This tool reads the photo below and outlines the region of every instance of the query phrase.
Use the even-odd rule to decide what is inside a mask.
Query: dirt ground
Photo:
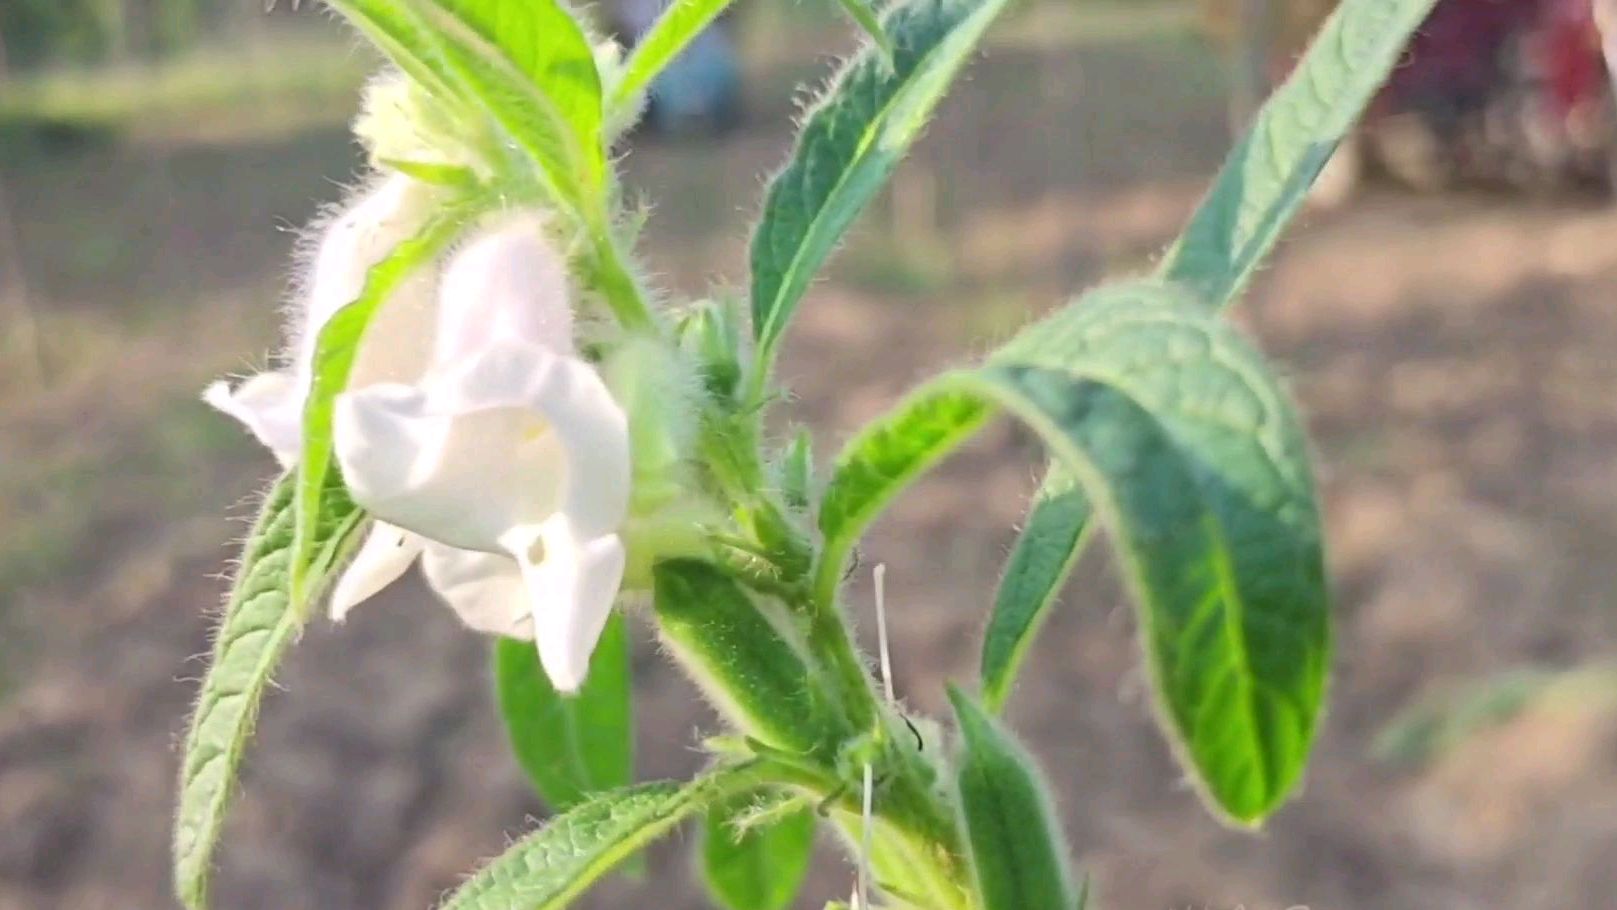
[[[1103,544],[1088,556],[1037,648],[1010,715],[1050,772],[1072,847],[1106,910],[1443,910],[1609,907],[1617,880],[1617,700],[1600,684],[1537,700],[1414,761],[1391,761],[1374,747],[1380,732],[1410,705],[1516,668],[1596,669],[1617,656],[1617,215],[1607,203],[1464,195],[1414,199],[1382,188],[1294,232],[1237,316],[1289,375],[1315,434],[1337,596],[1338,659],[1330,715],[1305,792],[1258,836],[1220,828],[1183,783],[1150,719],[1129,609]],[[0,910],[168,909],[167,847],[179,738],[234,537],[246,498],[271,465],[190,397],[208,375],[248,365],[270,346],[287,233],[354,165],[340,132],[316,131],[272,144],[87,150],[5,175],[30,261],[56,264],[31,277],[56,347],[43,388],[7,374],[0,420],[0,783]],[[1192,205],[1225,144],[1207,58],[1180,32],[1063,40],[1012,28],[951,101],[897,184],[869,216],[806,303],[783,370],[797,397],[787,415],[817,430],[822,465],[845,436],[927,373],[972,355],[1085,284],[1146,266]],[[226,910],[403,910],[422,907],[543,814],[508,756],[487,695],[486,644],[463,630],[414,581],[397,586],[342,627],[316,622],[296,649],[265,712],[224,848],[216,904]],[[887,563],[898,692],[917,709],[940,711],[945,679],[971,679],[986,602],[1037,471],[1038,451],[1026,434],[998,425],[905,498],[869,539],[864,563]],[[722,142],[652,142],[630,155],[631,182],[657,201],[646,244],[654,269],[682,290],[742,280],[741,237],[760,182],[785,149],[786,96],[758,87],[749,124]],[[637,659],[642,776],[686,775],[703,761],[693,745],[712,718],[642,633]],[[700,908],[683,838],[655,850],[646,883],[611,882],[581,907]],[[827,841],[803,908],[846,894],[852,871]],[[52,258],[99,219],[119,233],[104,252]],[[1136,104],[1121,86],[1149,86],[1161,96]]]

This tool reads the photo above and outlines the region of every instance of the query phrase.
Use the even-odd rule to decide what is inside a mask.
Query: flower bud
[[[741,341],[739,318],[734,301],[704,301],[691,310],[681,321],[678,332],[681,346],[696,362],[709,393],[720,399],[733,398],[739,385],[742,373],[740,357]]]
[[[463,169],[483,175],[489,170],[488,151],[495,141],[486,123],[468,117],[457,117],[437,99],[428,94],[412,80],[400,73],[392,72],[376,76],[363,91],[360,113],[353,123],[354,133],[366,149],[372,165],[378,168],[407,167],[416,172],[452,169]]]

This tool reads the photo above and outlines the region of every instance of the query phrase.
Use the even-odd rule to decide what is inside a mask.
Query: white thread
[[[868,891],[869,885],[873,827],[873,767],[868,761],[863,768],[863,800],[862,815],[863,823],[860,865],[858,872],[857,889],[858,904],[861,909],[870,907]]]
[[[873,766],[868,761],[863,768],[862,824],[861,846],[854,899],[858,910],[870,908],[869,887],[873,831],[873,799],[874,783]],[[880,668],[885,696],[889,703],[896,703],[892,674],[885,610],[885,564],[879,564],[873,569],[878,632]]]
[[[885,563],[876,565],[873,571],[878,630],[880,666],[885,694],[889,703],[896,703],[892,675],[891,661],[885,612]]]

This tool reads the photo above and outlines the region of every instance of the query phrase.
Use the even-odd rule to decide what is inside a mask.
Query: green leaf
[[[709,564],[693,560],[673,560],[657,564],[654,570],[654,604],[663,640],[682,657],[681,664],[696,671],[703,691],[720,702],[717,707],[764,743],[784,751],[806,753],[840,741],[841,732],[830,712],[830,700],[821,692],[783,618],[772,622],[761,602],[756,602],[730,577]]]
[[[815,817],[811,809],[799,808],[782,817],[737,830],[737,819],[753,807],[750,796],[708,810],[702,852],[704,881],[717,901],[730,910],[783,910],[791,905],[806,876],[814,845]]]
[[[1136,284],[1103,289],[1015,338],[983,368],[946,375],[925,388],[863,437],[904,426],[935,407],[977,417],[961,399],[997,404],[1039,431],[1063,468],[1072,474],[1115,543],[1137,595],[1143,638],[1167,727],[1189,767],[1212,800],[1235,820],[1257,822],[1277,805],[1299,780],[1319,717],[1330,650],[1319,518],[1301,428],[1290,404],[1260,359],[1231,329],[1182,291],[1164,285]],[[835,487],[872,470],[855,446],[831,485]]]
[[[609,119],[617,119],[624,111],[638,104],[638,99],[656,77],[698,35],[731,4],[734,0],[675,0],[637,42],[610,94],[608,103]]]
[[[597,795],[549,821],[545,826],[487,864],[442,904],[440,910],[554,910],[565,906],[613,868],[693,814],[758,784],[757,773],[751,766],[742,765],[718,770],[687,784],[662,781]]]
[[[631,655],[625,619],[618,613],[608,623],[593,654],[587,679],[575,697],[558,694],[542,669],[533,642],[506,638],[495,642],[494,669],[498,702],[517,760],[543,798],[556,811],[578,804],[589,794],[626,786],[633,782],[633,745]]]
[[[412,238],[404,242],[368,272],[360,297],[334,314],[320,331],[313,360],[311,389],[303,411],[303,441],[298,470],[295,503],[296,520],[288,571],[290,595],[294,601],[305,601],[311,576],[308,569],[317,552],[318,524],[325,509],[323,498],[331,484],[333,451],[332,424],[335,397],[345,389],[363,334],[379,306],[414,273],[444,251],[458,236],[464,223],[480,211],[481,201],[473,200],[445,209]]]
[[[951,685],[948,690],[962,734],[962,749],[956,763],[956,791],[983,910],[1069,910],[1079,905],[1067,870],[1066,849],[1039,776],[1030,757],[966,694]]]
[[[1069,468],[1086,478],[1085,487],[1112,533],[1135,588],[1144,640],[1166,721],[1187,763],[1214,802],[1238,822],[1256,823],[1271,811],[1300,779],[1323,699],[1328,649],[1323,571],[1313,504],[1281,481],[1256,500],[1241,484],[1265,473],[1278,482],[1287,466],[1236,451],[1190,446],[1123,391],[1063,369],[1006,365],[979,373],[1001,403],[1040,431]],[[1300,450],[1280,456],[1295,463]]]
[[[477,175],[470,169],[462,166],[389,158],[381,158],[378,163],[385,167],[402,173],[420,182],[463,192],[469,192],[475,190],[478,180]]]
[[[864,0],[838,0],[844,11],[875,44],[890,64],[894,58],[894,44],[885,31],[873,7]]]
[[[192,910],[206,908],[213,855],[259,705],[282,655],[304,624],[312,598],[294,600],[289,597],[289,565],[293,538],[295,478],[288,473],[268,492],[252,532],[247,539],[226,608],[216,632],[210,661],[185,740],[173,845],[175,888],[182,903]],[[309,575],[321,581],[344,559],[363,515],[346,500],[338,486],[323,499],[325,512],[317,518],[312,543],[317,555]]]
[[[1002,711],[1031,642],[1042,625],[1093,530],[1092,510],[1075,478],[1058,464],[1051,464],[1028,519],[1017,540],[996,593],[994,605],[982,646],[981,673],[984,702],[990,711]]]
[[[1598,691],[1588,683],[1604,681],[1610,692],[1611,669],[1598,666],[1569,671],[1553,671],[1538,667],[1518,667],[1500,671],[1455,690],[1435,693],[1398,710],[1373,740],[1372,753],[1379,760],[1410,766],[1424,765],[1466,742],[1470,737],[1514,718],[1543,699],[1560,694],[1557,690],[1574,689],[1573,696],[1584,701]]]
[[[477,97],[496,122],[539,167],[550,196],[579,213],[598,207],[606,173],[601,86],[591,47],[573,14],[553,0],[406,0],[431,37],[440,60],[466,94]]]
[[[1396,62],[1411,33],[1428,14],[1435,0],[1359,0],[1341,4],[1283,88],[1268,101],[1217,177],[1213,188],[1161,265],[1160,275],[1192,288],[1213,308],[1223,308],[1236,297],[1305,201],[1309,187]],[[1088,521],[1088,509],[1080,494],[1067,498],[1075,511],[1063,517],[1060,504],[1041,491],[1013,553],[996,600],[996,610],[984,654],[984,685],[990,705],[1001,705],[1017,668],[1014,661],[1006,665],[1007,644],[1015,640],[999,627],[1019,628],[1031,636],[1037,627],[1021,625],[1020,617],[1040,617],[1058,594],[1088,535],[1081,531]],[[1054,549],[1063,538],[1073,541],[1065,558]]]
[[[870,424],[847,444],[837,460],[819,507],[819,526],[824,538],[816,574],[816,595],[820,603],[829,603],[845,572],[845,564],[866,528],[896,495],[976,431],[992,414],[991,408],[977,396],[964,392],[957,394],[922,394],[899,408],[895,414]]]
[[[418,17],[409,9],[406,0],[327,0],[328,4],[340,13],[368,38],[407,75],[429,92],[443,99],[454,99],[460,97],[457,81],[436,53],[433,39]]]
[[[598,141],[602,119],[602,91],[593,49],[581,24],[571,10],[559,0],[427,0],[450,11],[485,40],[499,49],[556,107],[583,147]]]
[[[894,44],[891,64],[873,47],[858,53],[839,73],[824,100],[807,117],[789,164],[771,181],[751,248],[751,301],[754,333],[759,343],[757,381],[762,381],[777,343],[807,287],[848,226],[885,181],[918,134],[955,75],[961,68],[1007,0],[911,0],[889,11],[882,24]]]
[[[1311,185],[1400,58],[1411,34],[1426,18],[1437,0],[1352,0],[1339,5],[1288,80],[1262,107],[1253,125],[1222,168],[1210,193],[1160,267],[1160,275],[1185,285],[1216,307],[1238,294],[1302,204]]]
[[[1302,772],[1321,708],[1328,660],[1328,605],[1318,511],[1302,428],[1289,401],[1256,352],[1195,299],[1170,287],[1136,283],[1105,289],[1013,338],[982,373],[997,400],[1043,433],[1053,452],[1076,477],[1122,553],[1136,592],[1148,657],[1169,726],[1213,800],[1238,821],[1260,821],[1294,787]]]

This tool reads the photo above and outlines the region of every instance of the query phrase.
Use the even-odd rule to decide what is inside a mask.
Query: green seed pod
[[[1070,910],[1080,905],[1064,861],[1066,850],[1039,777],[1029,757],[974,700],[952,685],[949,691],[961,732],[961,750],[956,762],[956,783],[959,808],[967,835],[976,882],[984,910]]]
[[[662,562],[655,567],[655,611],[662,636],[717,708],[743,730],[771,747],[804,754],[838,740],[828,700],[815,686],[814,678],[799,649],[790,642],[737,582],[709,563],[689,559]]]

